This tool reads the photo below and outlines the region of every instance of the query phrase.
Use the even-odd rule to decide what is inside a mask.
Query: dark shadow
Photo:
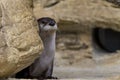
[[[98,47],[105,51],[110,53],[115,52],[118,50],[120,50],[120,32],[110,29],[94,28],[96,29],[93,29],[92,35],[93,41],[93,43],[97,45]]]

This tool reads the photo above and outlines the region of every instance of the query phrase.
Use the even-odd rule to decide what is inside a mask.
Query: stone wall
[[[115,5],[106,1],[107,0],[35,0],[34,3],[34,13],[37,18],[45,16],[49,16],[54,18],[58,21],[60,30],[70,31],[75,30],[73,31],[78,31],[83,30],[87,28],[99,27],[106,28],[111,28],[116,30],[120,30],[120,15],[120,11],[118,7],[115,7]]]
[[[92,33],[92,29],[97,27],[104,28],[108,28],[112,29],[116,31],[120,31],[120,11],[119,4],[116,5],[116,3],[119,3],[118,0],[35,0],[34,2],[34,6],[33,11],[34,9],[34,15],[38,18],[45,16],[48,16],[54,18],[58,23],[58,24],[60,31],[58,31],[59,35],[58,33],[57,44],[58,54],[56,54],[58,59],[56,61],[57,67],[62,66],[66,67],[68,64],[68,66],[72,66],[77,64],[77,68],[79,65],[79,69],[81,66],[83,71],[83,67],[82,66],[92,68],[93,70],[91,71],[95,70],[94,67],[95,67],[99,70],[103,69],[103,74],[105,69],[107,73],[102,75],[105,76],[105,77],[109,74],[113,76],[119,75],[120,72],[119,72],[120,56],[119,51],[117,51],[113,53],[104,52],[104,51],[94,48],[94,42],[92,39],[93,35],[90,33]],[[62,75],[63,77],[68,76],[72,77],[71,76],[66,74],[67,75]],[[61,72],[58,71],[59,74],[55,74],[57,75],[58,75],[58,77]],[[114,73],[119,73],[117,74],[115,75]],[[116,2],[111,2],[111,1],[115,1]],[[63,72],[62,74],[64,74],[64,69]],[[99,71],[95,71],[98,72],[99,74]],[[102,76],[101,75],[97,74],[100,76]],[[68,73],[70,73],[69,70]],[[61,49],[60,51],[58,50]],[[86,37],[87,35],[87,39]]]

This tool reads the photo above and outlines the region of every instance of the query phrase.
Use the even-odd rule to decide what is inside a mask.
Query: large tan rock
[[[2,18],[0,19],[2,27],[1,25],[0,30],[0,77],[6,77],[11,75],[19,71],[32,63],[35,59],[40,53],[43,48],[41,40],[37,32],[37,28],[38,26],[36,21],[33,15],[32,7],[32,0],[0,0],[0,4],[2,13],[0,17],[2,16]]]
[[[86,30],[86,28],[100,27],[107,28],[111,28],[120,31],[120,10],[113,5],[115,4],[110,3],[105,0],[35,0],[34,2],[35,6],[34,9],[34,13],[37,18],[44,16],[49,16],[54,18],[59,21],[58,22],[60,26],[59,26],[61,30],[70,31],[77,31]]]

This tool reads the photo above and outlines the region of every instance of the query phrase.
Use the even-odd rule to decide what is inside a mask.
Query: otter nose
[[[53,22],[52,20],[49,24],[50,26],[54,26],[55,24],[54,20]]]

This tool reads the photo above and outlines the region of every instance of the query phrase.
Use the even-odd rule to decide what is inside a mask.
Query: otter
[[[45,17],[38,19],[39,30],[39,34],[43,42],[44,48],[44,49],[41,55],[29,66],[16,74],[16,78],[36,78],[38,79],[45,78],[49,79],[54,78],[56,77],[52,77],[53,70],[53,66],[55,53],[56,48],[55,44],[56,40],[56,34],[57,28],[58,28],[56,23],[55,20],[48,17]]]

